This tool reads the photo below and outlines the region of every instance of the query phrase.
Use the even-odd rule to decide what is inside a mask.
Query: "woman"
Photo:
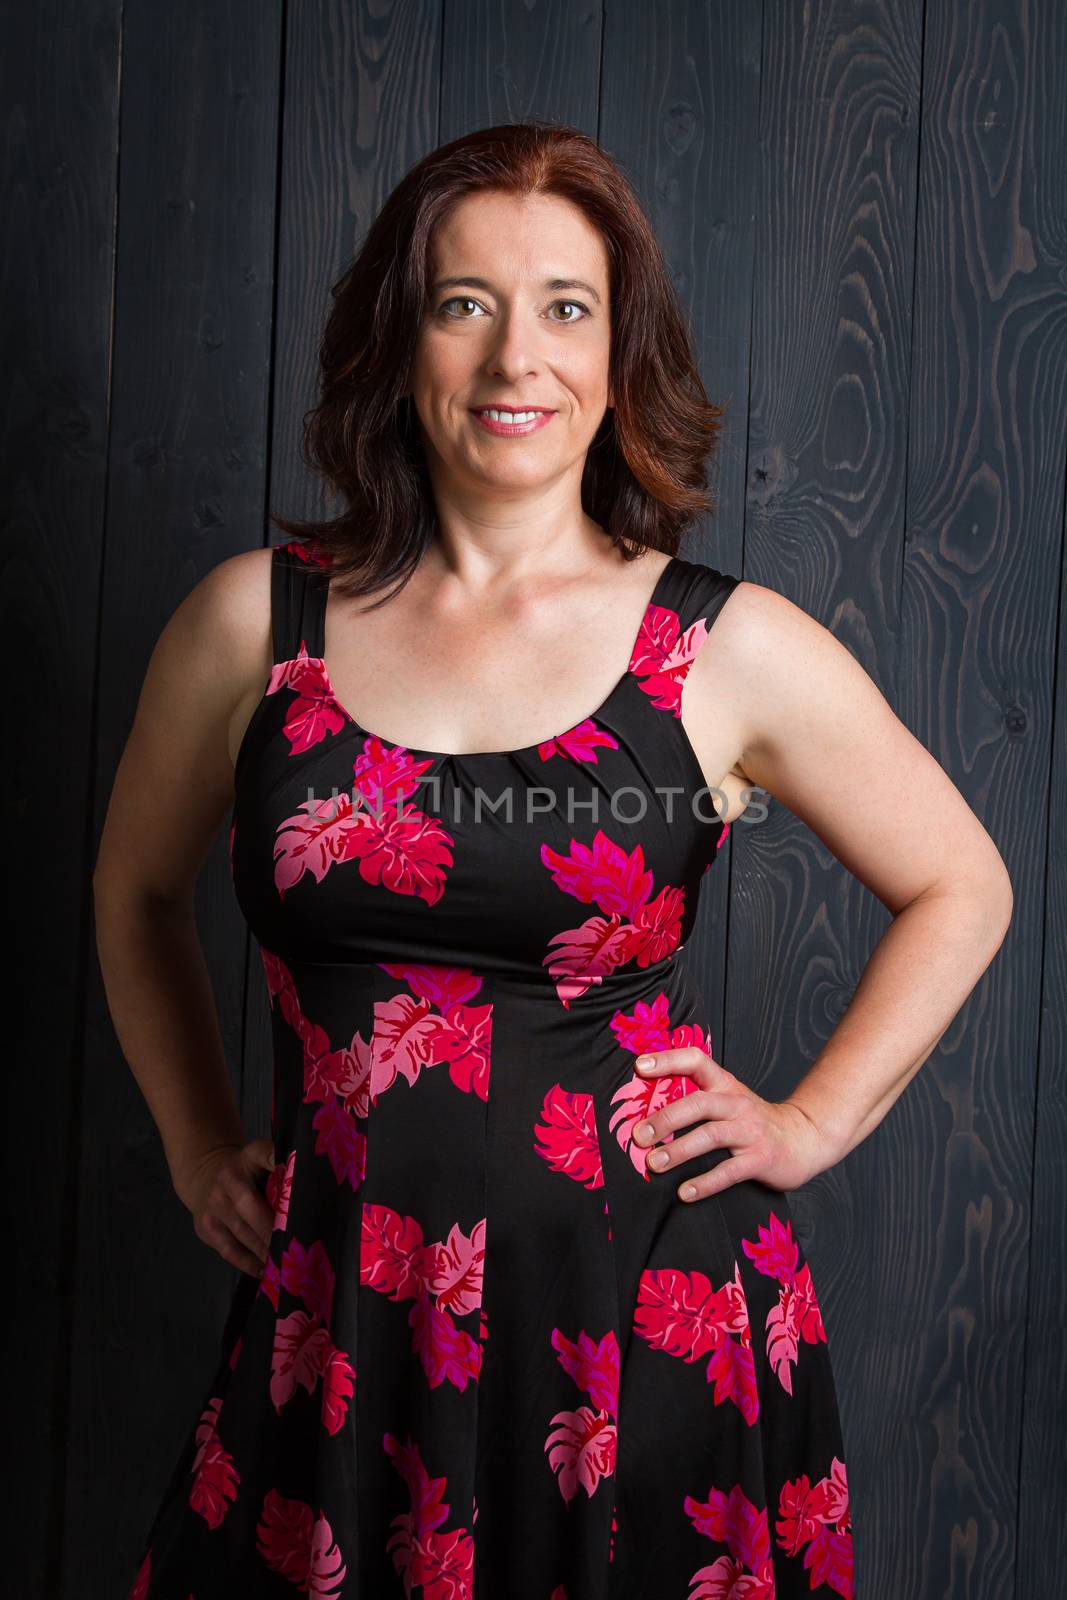
[[[177,609],[155,650],[111,801],[94,880],[102,968],[120,1040],[160,1129],[173,1181],[202,1239],[242,1271],[216,1372],[147,1539],[134,1595],[474,1596],[503,1600],[634,1600],[698,1594],[852,1595],[852,1532],[845,1459],[825,1327],[784,1194],[839,1160],[876,1126],[924,1061],[998,948],[1010,919],[1011,889],[998,851],[950,781],[835,638],[781,595],[679,554],[682,531],[700,509],[720,412],[706,401],[656,242],[626,181],[592,141],[572,130],[530,123],[480,131],[435,151],[401,181],[334,295],[307,449],[345,504],[330,523],[280,523],[288,543],[221,562]],[[895,914],[834,1037],[785,1101],[766,1101],[714,1055],[703,994],[677,958],[693,924],[702,876],[755,785],[770,791],[811,826]],[[191,912],[195,879],[232,801],[231,860],[239,903],[263,951],[275,1048],[271,1138],[248,1139],[233,1101]]]

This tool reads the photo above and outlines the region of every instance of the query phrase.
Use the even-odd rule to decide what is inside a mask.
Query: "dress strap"
[[[327,572],[328,560],[320,552],[314,540],[293,540],[273,547],[271,582],[271,603],[273,658],[275,664],[295,659],[303,648],[309,657],[321,658],[324,652],[325,606],[328,584]]]
[[[677,586],[673,603],[677,610],[680,628],[683,633],[702,622],[704,626],[693,637],[693,657],[706,638],[728,599],[742,580],[699,561],[679,560]]]

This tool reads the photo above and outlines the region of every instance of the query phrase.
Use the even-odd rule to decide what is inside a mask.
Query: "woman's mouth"
[[[556,413],[536,407],[514,412],[501,408],[472,408],[470,414],[483,429],[498,436],[521,436],[533,433],[547,424]]]

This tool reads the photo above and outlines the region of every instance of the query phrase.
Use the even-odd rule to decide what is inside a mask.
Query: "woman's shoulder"
[[[280,565],[295,566],[297,570],[310,572],[328,566],[330,559],[315,539],[291,539],[231,555],[218,562],[188,595],[181,609],[186,611],[185,627],[191,641],[212,648],[213,653],[231,663],[238,683],[244,677],[258,680],[264,660],[269,666],[271,649],[273,572]]]
[[[696,605],[703,599],[711,599],[718,605],[729,599],[730,630],[739,636],[743,630],[753,647],[759,649],[765,647],[775,635],[785,631],[793,639],[828,631],[809,613],[775,588],[741,577],[710,562],[693,556],[678,556],[675,562],[682,591],[691,594]]]

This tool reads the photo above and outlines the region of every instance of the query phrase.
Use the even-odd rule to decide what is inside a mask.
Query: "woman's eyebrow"
[[[431,285],[431,294],[447,287],[472,287],[492,292],[493,286],[486,280],[475,277],[447,277],[438,280]],[[585,281],[576,279],[553,278],[545,281],[543,288],[548,291],[580,289],[587,293],[600,304],[600,296],[594,287]]]

